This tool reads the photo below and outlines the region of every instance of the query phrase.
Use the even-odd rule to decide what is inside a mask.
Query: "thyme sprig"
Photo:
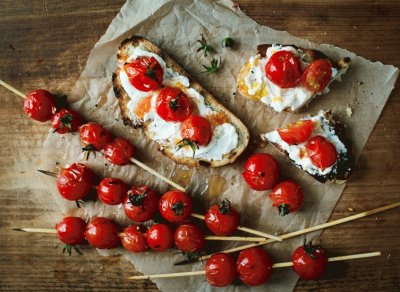
[[[222,61],[221,56],[218,61],[218,59],[212,59],[210,66],[201,65],[205,68],[205,71],[201,72],[203,73],[210,73],[208,74],[215,73],[220,68]]]
[[[200,47],[197,50],[197,52],[202,51],[204,52],[204,56],[207,57],[209,52],[210,53],[214,51],[214,50],[209,44],[208,46],[206,39],[205,39],[203,34],[201,34],[201,40],[198,40],[196,41],[200,43]]]

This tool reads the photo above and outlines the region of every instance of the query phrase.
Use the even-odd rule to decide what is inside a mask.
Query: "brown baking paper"
[[[240,212],[242,225],[271,233],[282,234],[326,222],[346,185],[323,185],[294,166],[270,146],[260,148],[254,142],[260,134],[270,131],[308,114],[313,114],[322,109],[332,109],[347,125],[348,134],[354,142],[354,154],[359,156],[386,102],[398,75],[398,68],[377,62],[373,63],[348,51],[328,45],[318,45],[271,28],[259,25],[233,6],[232,1],[150,1],[128,1],[92,50],[84,70],[70,96],[71,106],[85,116],[88,120],[100,123],[116,135],[127,138],[135,145],[137,158],[166,176],[185,186],[195,201],[195,211],[203,213],[206,207],[224,198],[229,199],[234,207]],[[217,169],[194,168],[178,165],[160,153],[155,143],[146,141],[141,130],[134,130],[123,125],[118,105],[112,89],[111,76],[116,67],[116,53],[120,42],[131,35],[140,35],[149,39],[168,53],[223,104],[240,118],[249,129],[252,137],[248,151],[234,163]],[[318,49],[334,59],[348,57],[352,59],[350,68],[343,78],[343,83],[333,83],[331,94],[317,98],[299,114],[277,113],[264,105],[244,98],[235,93],[235,80],[240,68],[250,56],[255,54],[255,46],[263,43],[282,43]],[[279,161],[283,178],[292,178],[300,183],[305,192],[305,203],[298,212],[281,218],[267,196],[267,192],[252,191],[241,177],[242,166],[249,154],[257,151],[272,153]],[[79,135],[58,135],[49,133],[44,145],[41,168],[56,171],[55,162],[64,165],[83,160]],[[177,267],[171,263],[183,257],[172,252],[133,254],[120,249],[99,252],[105,255],[122,253],[137,269],[145,274],[164,273],[203,269],[203,263]],[[133,165],[122,167],[110,165],[99,153],[96,158],[92,157],[87,163],[102,177],[111,176],[121,178],[133,185],[147,184],[161,194],[170,189],[168,185]],[[275,270],[268,284],[249,289],[246,285],[230,286],[225,290],[284,291],[293,289],[298,276],[289,268]],[[182,278],[154,280],[162,291],[213,291],[203,276]],[[87,202],[82,210],[78,211],[87,219],[97,216],[106,216],[125,226],[129,224],[121,206],[107,206],[98,201]],[[275,262],[290,261],[292,251],[303,242],[303,236],[265,246]],[[64,213],[76,213],[75,204],[62,199],[57,192],[54,179],[40,176]],[[214,75],[201,74],[203,64],[209,65],[211,58],[222,56],[222,68]],[[201,33],[217,51],[206,58],[196,51]],[[221,244],[207,242],[207,253],[238,245],[234,242]],[[220,49],[220,40],[228,35],[235,40],[235,48],[231,50]],[[349,104],[354,113],[350,119],[346,114],[346,109]],[[306,236],[309,240],[318,236],[320,231]]]

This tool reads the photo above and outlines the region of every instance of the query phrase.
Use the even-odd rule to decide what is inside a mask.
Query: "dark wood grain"
[[[57,218],[58,209],[50,203],[45,206],[36,204],[46,193],[39,181],[29,185],[39,158],[33,155],[41,150],[41,144],[47,134],[48,125],[33,122],[24,115],[19,98],[1,89],[0,126],[1,143],[0,152],[0,290],[49,290],[53,291],[64,290],[125,290],[146,291],[157,290],[156,286],[149,281],[130,282],[123,279],[134,272],[132,265],[122,259],[113,257],[103,258],[89,248],[84,251],[86,256],[60,256],[60,250],[54,250],[58,242],[53,236],[37,235],[27,236],[21,233],[11,231],[12,226],[30,226],[34,222],[53,222],[48,218]],[[124,2],[120,0],[88,1],[23,1],[1,0],[0,5],[0,78],[25,91],[40,87],[55,91],[68,93],[82,70],[90,50],[103,33]],[[331,43],[350,50],[364,57],[400,67],[400,1],[349,1],[337,0],[330,1],[238,1],[243,11],[258,22],[319,43]],[[400,284],[400,222],[399,209],[323,231],[321,240],[325,248],[333,255],[379,250],[383,252],[383,257],[329,265],[328,273],[320,280],[309,282],[299,281],[295,290],[398,291]],[[400,114],[400,90],[395,88],[364,150],[353,179],[348,185],[332,216],[336,219],[358,212],[398,201],[400,185]],[[30,147],[21,147],[19,142],[26,139],[31,140]]]

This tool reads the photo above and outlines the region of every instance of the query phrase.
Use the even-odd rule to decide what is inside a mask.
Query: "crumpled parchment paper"
[[[195,211],[201,213],[208,206],[224,198],[229,199],[234,207],[240,212],[242,225],[272,233],[282,234],[326,222],[346,185],[323,185],[294,166],[270,146],[254,143],[260,134],[270,131],[308,114],[316,113],[320,109],[330,109],[346,123],[348,134],[354,142],[354,154],[359,156],[389,96],[399,72],[396,67],[371,62],[348,51],[328,45],[317,45],[271,28],[259,25],[233,6],[232,1],[181,1],[163,0],[155,1],[138,0],[126,2],[105,33],[92,50],[84,70],[70,96],[71,106],[85,116],[88,120],[100,123],[115,134],[129,139],[137,149],[136,158],[188,188],[189,192],[195,201]],[[229,109],[239,117],[250,130],[252,138],[248,149],[234,164],[215,169],[191,168],[176,164],[158,152],[155,143],[146,141],[141,130],[133,130],[123,125],[116,99],[112,90],[111,77],[116,67],[116,54],[120,41],[132,35],[140,35],[146,37],[162,48]],[[280,43],[315,48],[335,59],[347,56],[352,59],[351,66],[341,83],[334,83],[328,95],[317,98],[299,114],[276,113],[262,104],[244,98],[235,92],[235,80],[240,68],[250,56],[255,54],[255,46],[264,43]],[[258,151],[271,153],[279,160],[283,178],[292,178],[299,182],[304,189],[305,201],[299,212],[281,218],[272,206],[266,192],[257,192],[250,189],[241,177],[242,165],[249,154]],[[84,160],[78,135],[58,135],[49,133],[44,145],[40,168],[56,171],[58,167]],[[121,253],[144,274],[162,273],[204,269],[202,263],[177,267],[171,264],[182,257],[172,252],[135,254],[128,253],[121,248],[110,251],[99,251],[104,255]],[[111,176],[121,178],[132,185],[146,184],[162,193],[170,189],[168,185],[133,165],[124,167],[110,165],[99,153],[96,158],[92,157],[87,163],[101,177]],[[106,216],[125,226],[129,224],[121,206],[107,206],[99,202],[87,202],[83,209],[76,211],[75,204],[64,200],[58,195],[54,178],[40,176],[65,214],[78,213],[88,219],[97,216]],[[250,289],[244,285],[228,287],[226,291],[265,291],[287,291],[293,289],[298,276],[289,268],[274,270],[269,282],[262,286]],[[213,291],[203,276],[155,280],[162,291]],[[303,236],[265,246],[275,262],[290,261],[292,251],[303,242]],[[209,64],[211,59],[222,56],[222,69],[214,75],[201,74],[203,64]],[[196,51],[201,33],[217,51],[206,58]],[[222,250],[239,244],[233,242],[220,244],[209,242],[206,247],[207,252]],[[221,39],[228,36],[234,38],[236,45],[234,50],[224,50],[219,47]],[[346,109],[349,104],[355,114],[350,118],[346,116]],[[307,235],[307,239],[314,239],[320,232]]]

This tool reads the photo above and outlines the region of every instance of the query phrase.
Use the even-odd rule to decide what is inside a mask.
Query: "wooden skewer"
[[[205,270],[201,271],[197,271],[183,272],[176,273],[158,274],[150,275],[134,276],[128,277],[128,279],[135,280],[151,279],[162,278],[170,278],[179,277],[192,276],[205,275]],[[374,252],[357,254],[342,256],[328,258],[328,262],[344,261],[348,260],[366,258],[380,256],[382,252]],[[272,268],[280,268],[293,266],[293,262],[284,262],[280,263],[272,264]]]
[[[23,98],[27,97],[26,96],[26,94],[25,94],[12,86],[1,80],[0,81],[0,85],[11,91],[17,95]]]
[[[261,236],[262,237],[271,239],[274,241],[282,241],[283,239],[282,237],[276,236],[263,232],[249,228],[240,226],[239,225],[237,229],[245,232]],[[195,213],[192,213],[192,217],[200,219],[204,221],[205,219],[205,217],[203,215]],[[267,240],[263,240],[264,243]]]
[[[281,236],[282,239],[286,239],[294,237],[300,235],[323,229],[358,219],[368,216],[383,212],[400,206],[400,202],[395,203],[386,206],[363,212],[336,220],[318,225],[300,230],[282,235]],[[220,252],[225,253],[231,253],[243,250],[249,248],[263,245],[275,242],[270,239],[263,242],[249,244],[242,246],[229,249]],[[211,254],[199,257],[194,261],[206,260],[214,254]],[[183,264],[190,263],[188,260],[184,260],[175,264],[175,265],[179,265]]]

